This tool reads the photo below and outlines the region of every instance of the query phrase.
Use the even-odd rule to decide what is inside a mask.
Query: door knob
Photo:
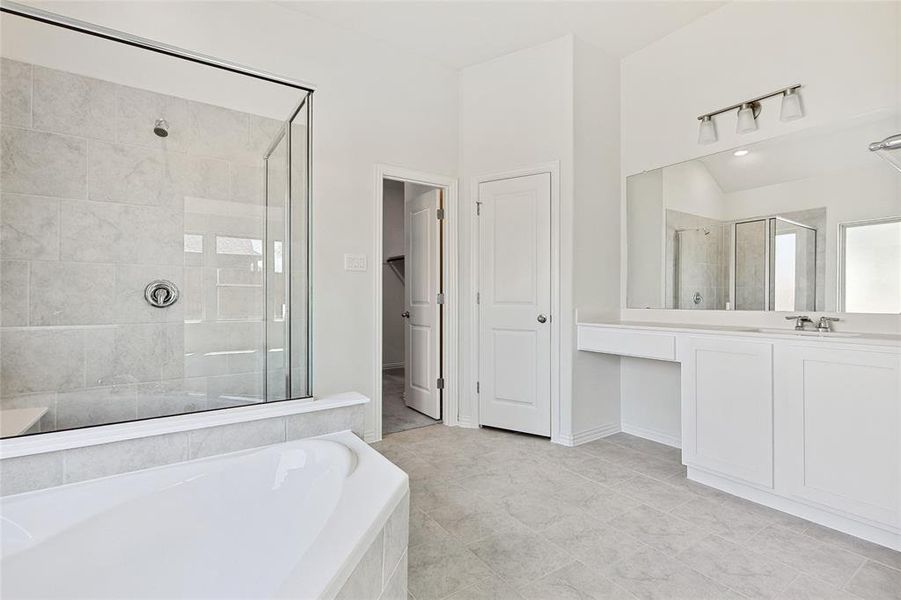
[[[410,313],[409,311],[405,311],[400,315],[404,318],[410,318]]]
[[[543,324],[544,323],[547,321],[547,317],[545,315],[541,314],[539,314],[537,318],[537,320],[538,322]]]

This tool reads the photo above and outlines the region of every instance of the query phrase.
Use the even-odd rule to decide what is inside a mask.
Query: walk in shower
[[[310,136],[312,89],[304,84],[37,11],[4,2],[0,26],[0,139],[0,419],[5,437],[310,396]]]

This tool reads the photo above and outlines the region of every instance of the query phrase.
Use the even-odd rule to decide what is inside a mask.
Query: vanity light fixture
[[[762,109],[761,101],[777,96],[782,96],[782,103],[780,115],[780,121],[790,121],[804,117],[799,90],[803,84],[795,84],[724,108],[701,115],[697,118],[700,122],[698,144],[708,144],[718,141],[713,117],[720,114],[737,110],[736,133],[748,133],[758,129],[757,119]]]

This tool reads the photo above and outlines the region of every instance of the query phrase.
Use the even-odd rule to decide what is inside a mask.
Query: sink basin
[[[762,328],[758,328],[753,331],[761,333],[804,336],[805,337],[819,337],[840,338],[844,337],[848,338],[853,337],[858,337],[862,334],[857,333],[835,332],[822,332],[807,330],[801,331],[790,329]]]

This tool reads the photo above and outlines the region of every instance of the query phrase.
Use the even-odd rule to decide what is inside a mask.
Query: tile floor
[[[438,425],[389,435],[373,446],[409,473],[412,495],[409,558],[409,591],[411,600],[634,599],[708,599],[763,598],[809,600],[901,599],[901,554],[688,481],[677,450],[622,433],[572,449],[539,438],[487,429],[471,430]]]
[[[403,399],[404,389],[404,367],[394,369],[383,370],[382,398],[383,422],[383,435],[436,424],[435,420],[406,406]]]

